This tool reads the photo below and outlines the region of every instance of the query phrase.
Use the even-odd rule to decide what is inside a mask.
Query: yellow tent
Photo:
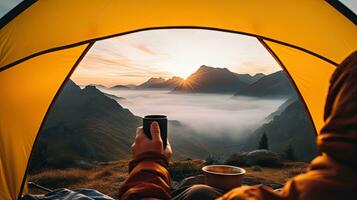
[[[272,0],[268,1],[254,0],[175,0],[170,1],[156,0],[89,0],[51,0],[35,1],[31,0],[23,2],[1,19],[0,24],[0,165],[0,200],[18,199],[24,187],[26,170],[33,144],[48,110],[64,83],[95,41],[107,38],[139,31],[160,28],[199,28],[243,34],[258,38],[282,67],[292,81],[305,104],[317,133],[323,124],[323,110],[330,74],[343,59],[357,48],[357,23],[356,16],[338,1],[308,0]]]

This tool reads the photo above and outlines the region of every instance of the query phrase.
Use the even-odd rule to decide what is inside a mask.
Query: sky
[[[357,1],[355,0],[340,0],[340,2],[341,2],[347,7],[355,13],[357,13]]]
[[[0,17],[2,17],[4,15],[14,7],[21,2],[23,1],[19,0],[0,0]]]
[[[227,68],[234,72],[251,74],[262,73],[268,74],[280,70],[279,66],[269,53],[265,49],[254,37],[216,31],[192,29],[165,29],[139,32],[113,38],[102,41],[96,42],[77,68],[71,78],[78,84],[102,84],[108,86],[120,84],[139,84],[152,77],[160,77],[168,79],[174,76],[178,76],[182,78],[186,78],[198,69],[201,65],[205,65],[214,67]]]

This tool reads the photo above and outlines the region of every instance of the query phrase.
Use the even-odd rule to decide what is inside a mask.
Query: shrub
[[[275,153],[271,151],[262,149],[260,150],[255,150],[250,152],[246,155],[245,160],[246,164],[250,166],[257,165],[263,166],[266,167],[282,167],[283,165],[279,156]]]
[[[203,164],[202,162],[192,161],[179,161],[172,163],[169,168],[169,171],[173,180],[175,181],[179,181],[187,177],[197,175],[202,173],[201,170]]]
[[[208,165],[220,164],[219,159],[218,157],[210,154],[211,155],[207,155],[209,156],[205,159],[205,164]]]

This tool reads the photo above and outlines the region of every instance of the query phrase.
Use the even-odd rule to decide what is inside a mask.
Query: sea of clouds
[[[208,134],[212,136],[220,136],[224,135],[234,137],[238,137],[250,133],[264,123],[266,117],[277,109],[286,99],[265,99],[246,97],[238,97],[234,98],[230,95],[204,94],[174,94],[164,90],[108,90],[103,91],[126,99],[117,101],[125,108],[127,108],[134,114],[141,117],[152,114],[163,114],[168,116],[169,120],[177,120],[193,129],[200,134]]]

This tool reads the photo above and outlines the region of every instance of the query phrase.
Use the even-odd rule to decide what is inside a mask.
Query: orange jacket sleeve
[[[120,189],[119,193],[120,199],[126,200],[127,199],[157,198],[158,199],[171,199],[171,191],[170,184],[171,186],[170,176],[168,170],[168,162],[167,158],[162,155],[155,153],[149,152],[140,155],[137,159],[133,160],[129,164],[129,177],[125,182]]]

